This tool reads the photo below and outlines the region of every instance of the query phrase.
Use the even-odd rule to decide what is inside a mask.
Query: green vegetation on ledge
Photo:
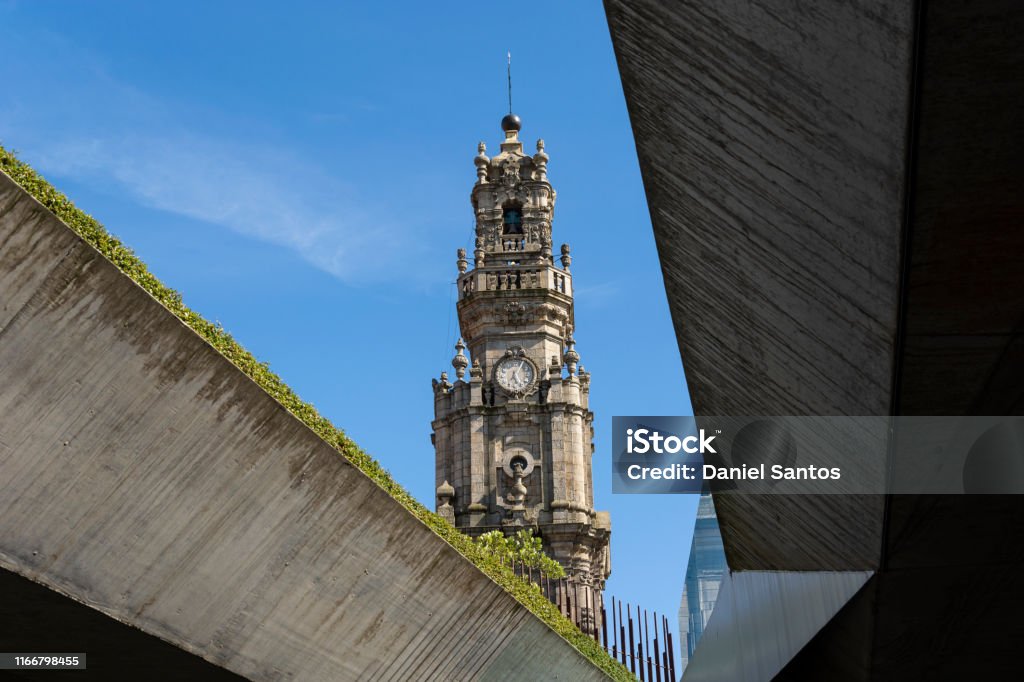
[[[475,543],[504,564],[509,564],[514,568],[516,564],[528,569],[536,570],[538,574],[551,579],[564,578],[566,574],[562,566],[543,552],[542,538],[533,536],[533,529],[520,529],[515,535],[507,536],[499,530],[490,531],[475,538]]]
[[[74,206],[72,202],[11,152],[0,146],[0,169],[185,323],[258,384],[283,406],[301,420],[425,524],[478,567],[601,669],[617,680],[636,680],[625,667],[608,655],[598,643],[583,633],[543,596],[538,588],[519,578],[495,556],[425,507],[394,481],[385,469],[310,405],[299,398],[277,375],[234,340],[222,327],[206,320],[185,306],[180,295],[160,282],[131,250],[107,232],[100,223]]]

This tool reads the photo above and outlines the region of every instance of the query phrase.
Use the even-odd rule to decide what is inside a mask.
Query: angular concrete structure
[[[11,180],[0,173],[0,560],[5,640],[37,651],[43,641],[63,651],[87,651],[89,668],[96,676],[131,673],[147,678],[353,679],[604,679],[602,672],[265,392],[236,367]]]
[[[1019,109],[1024,98],[1024,5],[1007,0],[961,3],[948,0],[792,3],[781,0],[686,2],[606,0],[607,14],[632,121],[665,283],[697,415],[1018,415],[1024,412],[1024,171]],[[716,505],[729,565],[731,603],[767,604],[757,593],[771,587],[742,573],[783,575],[809,610],[828,603],[832,619],[805,612],[802,644],[768,625],[762,614],[735,610],[728,625],[712,617],[708,627],[739,645],[739,663],[698,647],[684,679],[762,680],[1004,679],[1013,676],[1024,590],[1014,578],[1024,565],[1024,498],[992,496],[718,497]],[[831,586],[814,584],[832,572]],[[851,581],[872,575],[858,590]]]

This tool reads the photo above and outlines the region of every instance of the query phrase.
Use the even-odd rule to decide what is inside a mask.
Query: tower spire
[[[513,112],[512,103],[512,91],[511,68],[511,54],[510,49],[507,53],[507,74],[508,94],[509,112],[510,116]]]

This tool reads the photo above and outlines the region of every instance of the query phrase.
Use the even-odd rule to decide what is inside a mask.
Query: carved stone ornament
[[[533,303],[522,303],[518,301],[511,301],[497,306],[496,312],[501,320],[504,324],[515,325],[527,323],[533,320],[536,316],[537,308],[537,304]]]
[[[524,505],[528,490],[523,482],[524,475],[521,464],[517,461],[513,466],[514,472],[513,479],[513,483],[506,499],[511,511],[525,511]]]
[[[524,206],[528,204],[530,193],[522,184],[508,184],[503,186],[496,196],[497,205],[504,205],[510,203],[517,203]]]
[[[485,244],[493,249],[497,243],[499,238],[499,228],[497,224],[486,224],[481,227],[481,231]]]
[[[512,478],[514,475],[514,465],[518,460],[521,465],[524,478],[530,475],[536,469],[536,462],[533,456],[529,451],[526,444],[520,441],[516,441],[508,444],[499,463],[500,467],[508,477]]]
[[[564,308],[553,305],[548,305],[546,308],[549,320],[558,321],[564,321],[568,320],[568,311]]]
[[[508,159],[503,163],[502,170],[502,179],[504,184],[510,187],[520,183],[521,164],[518,158],[513,157]]]

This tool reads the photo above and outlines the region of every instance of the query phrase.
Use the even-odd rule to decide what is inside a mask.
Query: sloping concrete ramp
[[[869,571],[833,572],[796,572],[744,571],[727,573],[722,583],[714,610],[687,671],[686,682],[754,682],[772,678],[824,627],[865,584],[873,574]]]
[[[0,174],[0,567],[65,596],[24,603],[80,613],[79,602],[116,621],[177,647],[224,670],[255,680],[605,679],[598,669],[399,504],[5,175]],[[124,655],[108,644],[88,652],[90,669],[114,670]],[[47,614],[8,611],[3,627],[10,635],[19,621],[39,623]],[[4,573],[14,592],[41,588]]]

